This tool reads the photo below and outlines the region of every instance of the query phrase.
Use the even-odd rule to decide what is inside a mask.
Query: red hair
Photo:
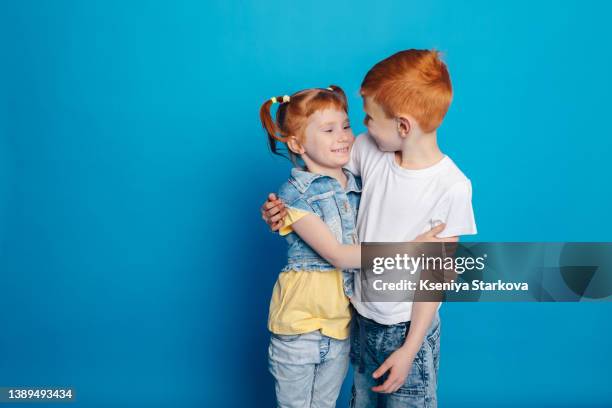
[[[289,102],[281,102],[284,96],[277,96],[276,98],[280,103],[279,107],[276,112],[276,119],[272,118],[271,107],[274,103],[269,99],[263,103],[260,109],[260,117],[262,125],[267,134],[270,148],[274,154],[283,155],[278,152],[278,147],[277,143],[286,143],[290,136],[295,136],[299,142],[303,140],[305,127],[308,117],[317,111],[329,108],[334,108],[348,113],[348,106],[346,96],[343,90],[339,86],[331,85],[328,89],[318,88],[313,88],[304,90],[297,92],[290,96]],[[289,154],[294,157],[293,152]]]
[[[377,63],[366,75],[361,85],[361,96],[370,97],[384,110],[388,117],[396,117],[402,114],[408,114],[414,117],[423,131],[429,133],[439,127],[450,105],[452,98],[452,88],[449,73],[445,64],[441,61],[439,52],[435,50],[421,50],[412,49],[399,52]]]

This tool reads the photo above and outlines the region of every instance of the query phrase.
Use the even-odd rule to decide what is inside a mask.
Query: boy
[[[357,226],[360,242],[407,242],[439,223],[445,223],[445,228],[437,237],[453,239],[457,236],[477,233],[471,203],[471,183],[448,156],[444,155],[438,147],[436,130],[440,125],[452,100],[452,87],[447,69],[436,51],[411,49],[397,53],[375,65],[367,74],[361,86],[368,132],[358,137],[354,144],[348,169],[362,177],[363,186]],[[436,395],[440,329],[438,311],[440,302],[361,302],[355,295],[351,300],[355,310],[351,334],[351,359],[355,369],[351,406],[356,408],[437,406]],[[283,206],[272,194],[262,209],[264,220],[275,230],[281,226],[285,211]],[[361,281],[356,278],[354,294],[359,294]]]

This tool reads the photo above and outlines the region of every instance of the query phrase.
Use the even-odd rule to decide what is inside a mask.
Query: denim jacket
[[[343,244],[354,244],[359,243],[356,230],[357,212],[360,200],[361,186],[361,180],[346,169],[342,169],[347,177],[347,186],[344,190],[339,182],[331,177],[313,173],[296,168],[292,168],[290,179],[282,185],[278,192],[278,197],[283,200],[287,207],[314,213],[320,217],[328,226],[339,242]],[[295,233],[292,232],[285,236],[288,243],[288,262],[282,271],[332,270],[337,268],[330,264],[317,253]],[[353,296],[353,283],[355,270],[343,270],[344,291],[347,296]]]

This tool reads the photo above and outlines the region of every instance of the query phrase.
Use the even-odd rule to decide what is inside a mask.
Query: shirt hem
[[[387,325],[391,325],[409,321],[411,320],[411,311],[392,315],[393,316],[379,314],[363,306],[356,302],[352,303],[356,311],[362,316],[375,321],[380,324]]]
[[[334,330],[330,330],[323,327],[318,326],[314,326],[311,328],[307,328],[299,330],[279,330],[278,327],[273,326],[269,326],[268,330],[272,333],[280,335],[295,335],[304,334],[319,330],[323,335],[339,340],[345,340],[349,338],[350,332],[347,326],[346,333],[340,333]]]

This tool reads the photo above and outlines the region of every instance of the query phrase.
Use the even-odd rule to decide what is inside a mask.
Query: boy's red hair
[[[416,120],[423,131],[429,133],[439,127],[449,107],[452,97],[452,88],[449,74],[446,65],[441,61],[438,50],[421,50],[411,49],[396,53],[376,64],[366,75],[361,86],[361,96],[370,97],[381,106],[389,117],[395,117],[405,114],[411,115]]]

